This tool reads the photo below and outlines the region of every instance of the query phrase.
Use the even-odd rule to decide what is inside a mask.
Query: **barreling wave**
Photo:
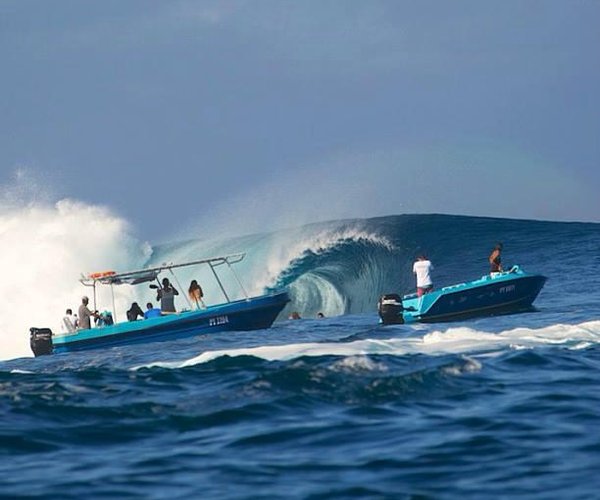
[[[283,317],[291,310],[297,310],[303,315],[312,316],[320,311],[330,316],[370,310],[388,275],[397,248],[386,236],[366,228],[363,221],[317,224],[279,232],[217,241],[192,240],[180,244],[156,248],[151,264],[167,260],[185,259],[194,256],[241,251],[247,252],[247,258],[238,266],[243,281],[251,286],[250,293],[258,294],[285,287],[289,290],[292,302],[282,313]],[[209,299],[219,294],[208,276],[203,276]],[[232,281],[227,284],[236,290],[236,284]]]
[[[362,232],[344,231],[332,235],[324,241],[320,235],[316,240],[317,244],[310,244],[300,252],[298,256],[291,258],[279,273],[271,286],[266,289],[289,288],[292,299],[292,306],[308,316],[313,316],[319,311],[332,315],[363,311],[373,303],[372,298],[377,295],[385,279],[381,264],[390,258],[395,248],[385,237]]]

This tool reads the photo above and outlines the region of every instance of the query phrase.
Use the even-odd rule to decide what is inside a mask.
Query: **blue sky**
[[[248,232],[335,218],[438,212],[558,220],[600,221],[600,92],[600,2],[590,1],[322,1],[162,1],[0,0],[0,182],[4,192],[19,192],[55,200],[66,197],[107,206],[130,221],[143,237],[156,241],[217,232],[225,227],[234,232]]]

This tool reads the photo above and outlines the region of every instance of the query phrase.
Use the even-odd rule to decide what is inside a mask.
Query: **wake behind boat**
[[[416,293],[401,297],[395,294],[384,295],[379,299],[378,310],[383,324],[391,324],[422,322],[443,322],[482,316],[526,311],[532,309],[532,305],[548,278],[541,275],[527,273],[518,266],[513,266],[510,271],[487,274],[476,280],[445,287],[417,297]]]
[[[111,271],[90,274],[80,280],[83,285],[93,288],[94,310],[96,306],[96,286],[101,285],[111,286],[113,301],[113,311],[111,317],[116,317],[114,301],[114,286],[147,284],[156,281],[160,284],[158,277],[161,273],[167,271],[172,274],[174,269],[205,264],[209,266],[226,300],[224,303],[197,310],[185,310],[177,313],[136,321],[129,321],[76,331],[62,335],[54,335],[49,328],[30,328],[30,344],[35,356],[49,354],[111,347],[115,346],[180,339],[204,333],[211,333],[228,330],[252,330],[269,328],[289,300],[288,291],[279,291],[250,298],[231,265],[238,263],[245,257],[243,253],[177,264],[168,264],[158,267],[116,274]],[[220,265],[227,265],[244,294],[245,299],[231,301],[216,270]]]

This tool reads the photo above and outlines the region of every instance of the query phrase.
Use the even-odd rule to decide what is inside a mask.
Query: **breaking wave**
[[[22,203],[0,200],[0,244],[5,267],[0,289],[3,299],[0,327],[1,359],[29,356],[28,329],[33,326],[57,329],[66,307],[76,309],[86,291],[78,282],[82,273],[110,269],[123,271],[171,262],[180,262],[245,251],[246,257],[236,269],[249,294],[254,295],[282,287],[288,288],[292,300],[279,317],[284,320],[291,310],[298,311],[302,317],[313,317],[320,311],[329,317],[350,314],[374,313],[377,299],[382,293],[411,291],[414,285],[411,267],[416,252],[426,252],[435,265],[434,278],[436,286],[477,278],[487,270],[486,259],[491,245],[498,240],[506,241],[505,252],[512,261],[531,271],[542,271],[551,278],[542,292],[547,308],[556,313],[553,323],[559,325],[562,312],[577,311],[571,304],[579,304],[582,313],[574,319],[582,323],[598,303],[592,296],[582,296],[578,276],[563,272],[569,266],[578,267],[582,251],[589,251],[591,260],[597,259],[598,224],[575,224],[439,215],[407,215],[325,222],[271,232],[216,239],[201,238],[191,233],[188,239],[153,246],[138,239],[129,223],[107,208],[72,201]],[[224,298],[209,269],[187,268],[178,273],[178,286],[185,289],[192,278],[202,283],[208,305],[223,302]],[[134,300],[143,303],[155,297],[147,288],[116,287],[116,308],[122,314]],[[243,293],[233,276],[223,272],[222,279],[232,298],[243,298]],[[590,290],[600,289],[600,275],[590,274],[586,287]],[[109,307],[112,300],[108,291],[98,296],[98,309]],[[547,258],[547,247],[561,257],[560,262]]]

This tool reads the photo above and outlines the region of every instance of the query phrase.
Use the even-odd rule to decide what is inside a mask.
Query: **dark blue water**
[[[271,330],[199,336],[185,341],[0,362],[0,498],[559,498],[598,498],[600,485],[600,277],[600,226],[439,216],[406,216],[328,224],[218,243],[234,251],[243,244],[265,257],[268,248],[293,244],[300,248],[284,258],[272,282],[289,286],[294,299],[288,310],[299,310],[304,319],[295,322],[282,317]],[[496,241],[504,241],[504,260],[550,278],[536,302],[537,312],[443,324],[383,327],[378,324],[374,306],[379,293],[412,290],[411,264],[416,251],[426,250],[435,266],[434,283],[439,286],[476,278],[485,272],[488,252]],[[156,260],[200,243],[190,242],[156,249]],[[248,280],[268,259],[258,259],[244,272]],[[317,310],[326,311],[326,319],[313,319]]]

